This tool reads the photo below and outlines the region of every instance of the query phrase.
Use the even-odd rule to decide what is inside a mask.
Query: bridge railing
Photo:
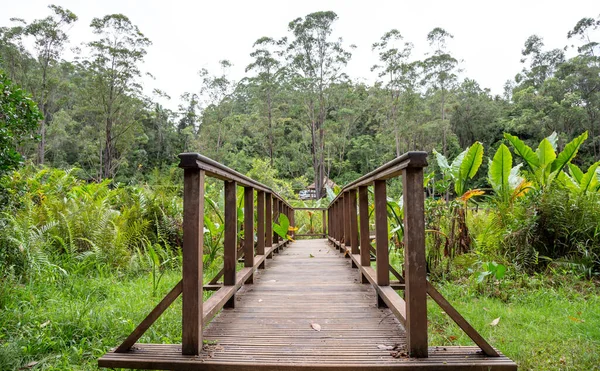
[[[408,152],[345,186],[329,206],[328,211],[329,237],[338,247],[347,250],[355,266],[360,267],[362,281],[372,283],[378,293],[378,306],[389,307],[404,324],[406,329],[408,350],[411,357],[427,357],[428,352],[427,333],[427,291],[425,247],[423,168],[427,166],[427,152]],[[405,275],[404,279],[405,299],[401,298],[390,285],[389,273],[390,269],[388,244],[387,199],[387,191],[386,180],[402,175],[404,214]],[[369,232],[369,210],[368,189],[373,186],[374,202],[376,268],[371,268],[371,244]]]
[[[489,344],[428,281],[426,272],[423,170],[427,165],[427,152],[408,152],[345,186],[328,207],[328,238],[338,248],[353,260],[353,267],[359,268],[362,282],[372,284],[378,294],[378,307],[388,307],[405,326],[408,352],[411,357],[428,357],[427,311],[427,294],[431,297],[458,326],[481,348],[483,353],[489,356],[499,357],[498,352],[493,348]],[[404,219],[404,258],[403,275],[396,271],[389,263],[387,208],[387,180],[402,176]],[[369,186],[373,186],[375,233],[375,249],[371,244],[369,228]],[[371,267],[371,253],[375,253],[376,261],[375,268]],[[404,298],[400,297],[395,289],[404,290]],[[397,282],[390,282],[390,273],[397,278]]]
[[[274,233],[272,226],[280,214],[285,214],[294,226],[293,207],[270,188],[209,158],[196,153],[184,153],[179,155],[180,159],[179,167],[184,168],[183,220],[182,279],[114,352],[128,352],[145,332],[175,300],[181,293],[182,297],[182,355],[199,355],[202,349],[202,326],[209,321],[224,307],[235,307],[235,294],[242,285],[253,282],[254,271],[265,267],[265,260],[270,257],[289,241]],[[223,269],[205,286],[203,282],[203,260],[205,184],[206,176],[224,181],[224,234]],[[244,200],[243,229],[245,234],[242,247],[238,250],[238,233],[237,188],[243,186]],[[203,289],[216,291],[203,303]],[[239,257],[243,257],[244,267],[238,271],[236,268]],[[254,240],[255,226],[257,235],[256,244]],[[217,283],[222,277],[222,284]]]

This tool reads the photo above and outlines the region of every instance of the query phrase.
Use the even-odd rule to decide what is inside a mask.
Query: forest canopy
[[[447,46],[453,32],[437,26],[420,40],[405,40],[400,29],[391,29],[373,42],[371,51],[379,60],[371,69],[379,74],[376,82],[367,83],[347,74],[346,67],[357,47],[333,36],[338,16],[334,11],[315,12],[289,21],[287,34],[257,37],[244,78],[235,82],[229,77],[232,61],[220,60],[221,71],[198,70],[201,82],[195,91],[181,92],[177,109],[169,109],[160,104],[167,94],[157,89],[150,95],[141,82],[144,71],[144,58],[152,43],[129,17],[120,13],[94,18],[89,25],[94,37],[82,45],[70,45],[68,31],[79,18],[70,10],[50,4],[47,18],[31,20],[13,19],[12,23],[0,27],[0,65],[7,77],[31,93],[43,116],[36,135],[18,147],[21,154],[37,163],[66,168],[74,166],[83,169],[89,180],[113,178],[123,182],[143,177],[145,170],[173,166],[179,152],[197,151],[242,172],[249,172],[255,159],[268,161],[278,177],[289,181],[297,191],[325,175],[341,185],[408,150],[438,151],[451,158],[475,141],[496,149],[505,131],[519,137],[532,146],[556,130],[559,149],[587,129],[590,137],[579,151],[578,165],[588,165],[600,159],[600,49],[598,41],[600,18],[583,18],[564,34],[569,46],[562,49],[546,49],[542,35],[533,35],[523,41],[521,73],[507,81],[503,96],[495,95],[461,72],[461,61]],[[416,42],[429,48],[426,57],[418,60],[412,53]],[[77,52],[71,60],[64,59],[64,49],[75,46]],[[576,55],[567,59],[565,50],[571,50]]]

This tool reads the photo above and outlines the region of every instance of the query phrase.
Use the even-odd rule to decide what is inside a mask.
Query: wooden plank
[[[162,314],[177,298],[181,294],[183,286],[183,282],[181,279],[178,284],[171,290],[147,316],[115,351],[117,353],[123,353],[128,351]]]
[[[322,219],[323,235],[326,236],[328,231],[328,227],[326,215],[327,213],[327,209],[323,209],[322,212]]]
[[[387,207],[386,180],[376,180],[374,183],[375,222],[376,236],[376,251],[377,273],[377,284],[380,286],[384,286],[389,284],[389,263],[388,240]]]
[[[359,205],[360,237],[360,266],[370,266],[370,251],[372,247],[370,242],[369,235],[369,220],[368,197],[368,186],[363,186],[358,188]],[[362,277],[363,283],[366,283],[364,277]]]
[[[236,182],[226,181],[224,183],[224,216],[225,220],[224,233],[224,267],[223,282],[225,286],[230,286],[235,285],[236,281],[237,249],[237,230],[238,226],[237,201],[237,186]],[[235,305],[235,298],[233,297],[225,306],[232,309]]]
[[[254,193],[254,189],[250,187],[245,187],[244,190],[244,267],[253,267],[254,259]],[[248,279],[247,283],[253,283],[253,277],[252,273]]]
[[[409,356],[422,358],[427,357],[428,348],[427,335],[427,290],[425,250],[424,192],[423,187],[423,168],[407,168],[403,170],[404,220],[405,268],[405,294],[407,318],[406,326]],[[377,235],[377,246],[381,236]]]
[[[264,255],[265,249],[265,193],[262,191],[257,191],[257,236],[256,255]],[[257,268],[264,269],[265,267],[264,263]]]
[[[498,353],[460,314],[428,281],[427,283],[427,292],[432,299],[439,305],[444,312],[450,316],[453,320],[473,341],[477,345],[478,345],[485,354],[492,357],[499,357]]]
[[[349,190],[349,207],[350,229],[350,244],[352,253],[355,254],[359,253],[358,230],[357,207],[357,190]]]
[[[197,355],[202,349],[202,291],[203,273],[202,266],[204,217],[204,191],[205,175],[204,171],[195,169],[184,169],[184,206],[183,229],[183,242],[182,293],[183,297],[182,308],[182,353],[188,355]]]
[[[488,357],[480,353],[478,347],[429,347],[430,358],[393,358],[387,349],[379,349],[378,345],[393,346],[406,344],[404,330],[391,309],[379,309],[371,304],[377,294],[374,288],[355,281],[355,271],[349,269],[348,261],[337,254],[321,240],[294,241],[294,248],[285,251],[256,277],[253,286],[241,286],[245,270],[240,273],[236,308],[223,310],[205,327],[204,336],[207,341],[206,349],[198,356],[182,356],[180,345],[156,345],[136,344],[132,351],[127,353],[108,353],[99,360],[99,366],[106,367],[160,368],[186,370],[238,370],[242,369],[263,370],[399,370],[516,370],[516,365],[506,357]],[[390,285],[379,289],[382,297],[391,299],[390,308],[403,307],[392,300],[401,301]],[[376,285],[376,272],[369,267],[363,267],[369,270],[368,275]],[[213,302],[223,302],[228,294],[224,290],[220,297],[214,296]],[[264,257],[256,255],[255,268]],[[321,325],[321,331],[314,330],[311,324]],[[352,254],[353,261],[360,261],[360,255]],[[219,308],[216,304],[207,303],[204,307]]]

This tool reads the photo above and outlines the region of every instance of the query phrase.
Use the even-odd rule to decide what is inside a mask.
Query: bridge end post
[[[187,355],[199,355],[202,349],[203,287],[203,258],[204,200],[205,171],[197,168],[184,168],[184,207],[183,230],[183,247],[182,252],[183,256],[182,303],[182,354]]]
[[[402,178],[403,182],[404,213],[405,235],[404,233],[405,250],[405,288],[407,341],[409,356],[421,358],[428,357],[427,310],[427,289],[425,247],[424,195],[423,186],[423,167],[408,167],[403,170]]]

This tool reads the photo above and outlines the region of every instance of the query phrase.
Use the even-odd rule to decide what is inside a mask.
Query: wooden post
[[[266,215],[265,222],[265,232],[266,238],[265,245],[270,248],[273,244],[273,233],[272,224],[273,220],[272,203],[272,194],[267,192],[265,202],[265,211]],[[267,258],[272,258],[274,254],[270,253]]]
[[[344,233],[343,212],[343,195],[338,198],[337,205],[338,210],[337,211],[337,217],[338,229],[339,237],[338,241],[340,245],[340,249],[343,242],[344,237]]]
[[[254,232],[254,189],[251,187],[244,187],[244,267],[251,268],[254,266]],[[245,283],[253,283],[253,272]]]
[[[386,185],[386,180],[374,180],[375,211],[376,245],[377,283],[380,286],[389,286],[389,262],[388,239],[387,208]],[[378,307],[386,306],[378,295]],[[405,188],[403,192],[407,192]]]
[[[427,291],[425,245],[424,201],[423,178],[423,171],[422,167],[414,168],[409,167],[403,170],[402,174],[404,199],[404,214],[405,272],[406,329],[409,357],[428,357],[427,322]]]
[[[322,222],[323,234],[323,238],[326,238],[328,232],[328,228],[326,214],[326,210],[323,210],[322,213]]]
[[[257,238],[256,255],[265,255],[265,191],[257,191]],[[265,267],[265,263],[263,259],[263,263],[260,264],[258,268],[263,270]]]
[[[351,197],[350,192],[345,192],[344,195],[343,207],[344,207],[344,244],[348,249],[351,245],[351,204],[350,199]]]
[[[290,218],[290,226],[294,228],[295,228],[295,211],[293,208],[289,208]],[[295,235],[295,231],[291,231],[293,232],[290,232],[291,235],[293,239]]]
[[[278,221],[279,211],[279,207],[278,205],[279,201],[278,199],[274,197],[273,200],[272,208],[273,212],[272,211],[273,222],[277,223]],[[276,244],[279,242],[279,236],[274,232],[272,233],[273,239],[273,243]],[[278,251],[277,249],[274,251]]]
[[[350,216],[349,214],[350,222],[350,236],[351,250],[352,254],[359,254],[358,230],[357,209],[357,193],[356,189],[354,189],[349,191],[349,208]]]
[[[199,169],[187,168],[184,172],[184,207],[183,230],[183,266],[182,293],[183,297],[182,308],[182,355],[199,355],[203,345],[202,341],[203,293],[203,241],[204,219],[204,194],[205,172]]]
[[[370,251],[369,220],[368,197],[368,186],[361,186],[358,190],[359,203],[360,225],[360,244],[361,266],[370,266]],[[361,273],[361,279],[362,283],[369,283],[368,279],[363,275]]]
[[[236,194],[237,188],[237,183],[232,181],[224,181],[224,215],[225,219],[224,234],[224,263],[223,284],[226,286],[231,286],[236,284],[237,245],[237,229],[238,225],[237,202],[237,198]],[[235,295],[223,306],[226,308],[235,308]]]

